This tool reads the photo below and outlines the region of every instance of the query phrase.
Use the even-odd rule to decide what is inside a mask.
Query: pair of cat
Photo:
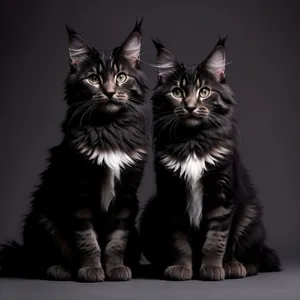
[[[41,183],[33,194],[31,209],[24,222],[22,246],[14,241],[2,245],[0,253],[1,276],[15,276],[61,280],[75,280],[83,282],[99,282],[105,280],[129,280],[139,269],[139,259],[142,251],[158,272],[168,279],[177,280],[187,280],[194,277],[209,280],[221,280],[225,278],[239,278],[256,274],[260,271],[280,271],[280,263],[276,253],[265,245],[265,233],[261,219],[262,209],[248,175],[241,162],[236,146],[236,128],[233,112],[235,103],[230,89],[225,80],[225,39],[220,39],[208,57],[196,67],[190,68],[177,61],[161,42],[156,39],[158,81],[153,97],[153,136],[157,192],[143,211],[138,234],[135,223],[139,208],[137,196],[147,158],[146,93],[145,77],[140,68],[141,26],[140,21],[121,45],[108,52],[99,52],[88,44],[73,30],[68,27],[69,41],[70,70],[65,83],[65,98],[68,105],[67,114],[62,126],[64,137],[59,145],[51,149],[48,167],[41,175]]]

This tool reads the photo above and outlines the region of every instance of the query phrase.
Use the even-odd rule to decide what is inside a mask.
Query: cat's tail
[[[282,270],[280,260],[275,250],[272,249],[266,246],[264,246],[264,247],[261,254],[259,266],[259,272],[278,272]]]
[[[34,269],[30,267],[32,260],[28,256],[27,252],[24,246],[14,241],[10,241],[0,246],[0,277],[32,277],[32,273]]]

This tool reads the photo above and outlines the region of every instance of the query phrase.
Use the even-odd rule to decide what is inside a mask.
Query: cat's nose
[[[185,109],[189,112],[191,113],[192,112],[196,109],[196,106],[186,106]]]
[[[115,93],[115,91],[109,90],[111,91],[106,91],[104,92],[107,97],[111,99]]]
[[[105,95],[109,98],[113,98],[112,97],[115,93],[116,92],[116,88],[114,82],[113,83],[112,78],[108,78],[108,79],[105,83],[104,81],[103,87],[103,91]]]

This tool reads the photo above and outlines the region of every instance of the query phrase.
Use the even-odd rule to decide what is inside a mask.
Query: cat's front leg
[[[205,241],[202,250],[202,261],[200,271],[200,278],[204,280],[221,280],[225,279],[225,271],[223,267],[223,260],[226,250],[227,242],[229,235],[234,210],[234,206],[230,194],[224,191],[224,187],[227,183],[225,178],[218,178],[219,185],[214,185],[214,189],[207,200],[208,204],[208,208],[203,216],[206,229]]]
[[[191,279],[193,275],[192,266],[192,251],[190,243],[186,234],[180,231],[175,231],[172,236],[172,251],[173,259],[172,264],[165,269],[164,274],[165,278],[172,280],[178,280],[182,281]]]
[[[90,220],[90,214],[87,210],[78,211],[73,217],[72,222],[72,229],[73,243],[75,247],[75,251],[78,265],[79,266],[77,276],[77,280],[81,282],[100,282],[104,280],[104,272],[102,268],[101,261],[101,250],[97,240],[97,236],[95,231]]]
[[[137,237],[133,238],[138,234],[135,227],[135,220],[139,209],[138,200],[136,194],[141,182],[144,166],[144,162],[138,164],[133,168],[127,170],[121,178],[122,185],[114,202],[112,215],[113,221],[112,227],[110,228],[104,253],[106,279],[116,281],[124,281],[132,279],[132,271],[130,267],[139,262],[140,254],[137,248],[139,249],[140,245]]]
[[[105,260],[105,265],[106,275],[107,279],[115,281],[126,281],[132,279],[132,273],[129,267],[124,265],[124,259],[125,253],[127,249],[127,245],[130,232],[134,226],[134,218],[133,221],[129,209],[124,208],[119,211],[116,217],[114,228],[113,228],[108,236],[104,254]]]

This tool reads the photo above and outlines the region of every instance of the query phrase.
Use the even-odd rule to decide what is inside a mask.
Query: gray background
[[[299,122],[300,101],[297,90],[300,66],[299,53],[299,4],[295,1],[214,1],[128,1],[6,1],[2,0],[0,16],[1,46],[0,64],[1,84],[0,134],[1,138],[0,157],[1,174],[0,187],[0,240],[19,237],[22,215],[27,212],[29,195],[38,180],[38,175],[45,167],[46,149],[59,143],[61,139],[59,126],[64,116],[66,107],[62,100],[64,79],[68,69],[67,35],[64,27],[66,23],[72,26],[91,44],[102,50],[118,45],[132,30],[136,17],[145,16],[142,60],[154,63],[155,52],[150,40],[151,36],[159,36],[177,58],[189,64],[200,62],[214,46],[219,34],[228,33],[227,56],[231,63],[227,68],[228,79],[236,95],[240,137],[240,147],[245,162],[251,172],[265,208],[265,221],[270,243],[285,258],[289,259],[300,254],[299,225],[299,156],[300,151]],[[154,191],[154,176],[151,163],[147,168],[140,194],[143,204]],[[155,83],[155,73],[145,65],[149,81],[150,93]]]

